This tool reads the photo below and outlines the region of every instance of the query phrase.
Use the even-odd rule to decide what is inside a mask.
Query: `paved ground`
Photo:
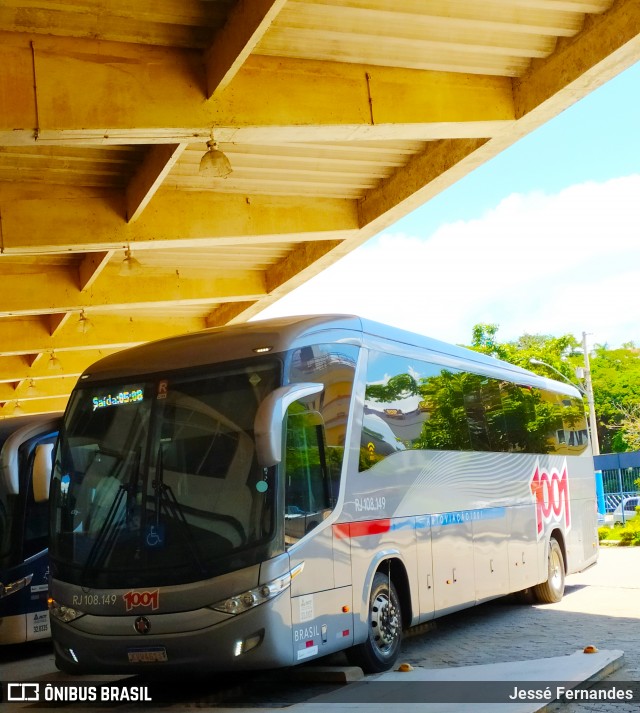
[[[590,644],[602,649],[620,649],[625,652],[624,665],[607,680],[640,681],[640,548],[608,548],[602,548],[599,563],[588,571],[568,578],[565,597],[559,604],[526,605],[500,600],[438,620],[436,630],[423,636],[409,638],[403,645],[403,661],[429,668],[481,664],[567,655]],[[558,708],[565,713],[599,713],[613,710],[617,713],[638,713],[637,704],[612,703],[571,703]]]
[[[623,652],[612,650],[601,650],[588,655],[581,650],[570,655],[522,661],[514,661],[480,665],[434,668],[416,667],[407,672],[391,671],[354,684],[345,689],[326,694],[289,709],[293,713],[326,713],[327,708],[336,713],[388,713],[390,705],[402,703],[402,713],[549,713],[551,704],[543,699],[536,699],[535,695],[546,691],[555,696],[557,688],[546,683],[555,681],[569,687],[590,680],[599,681],[619,666]],[[534,694],[534,699],[511,699],[516,689]],[[626,684],[618,686],[622,692],[631,689]]]

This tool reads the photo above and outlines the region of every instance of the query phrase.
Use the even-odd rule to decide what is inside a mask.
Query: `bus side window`
[[[287,418],[285,469],[285,540],[288,545],[292,544],[316,527],[331,511],[333,507],[330,471],[327,466],[323,419],[317,411],[296,411],[301,408],[300,404],[295,404],[290,408]]]
[[[324,389],[309,404],[308,408],[319,412],[324,422],[323,434],[326,456],[327,466],[331,474],[333,487],[333,499],[337,501],[343,462],[347,427],[349,416],[358,349],[355,345],[331,343],[306,346],[295,350],[291,353],[290,374],[290,383],[303,382],[323,383]]]
[[[371,351],[368,360],[363,423],[359,464],[359,471],[367,470],[394,453],[410,449],[471,450],[468,398],[465,401],[465,384],[468,374],[455,369],[395,355]]]

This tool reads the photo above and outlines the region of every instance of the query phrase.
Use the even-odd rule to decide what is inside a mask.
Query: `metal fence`
[[[637,452],[599,455],[594,457],[595,469],[602,472],[602,488],[604,492],[604,501],[605,513],[611,513],[622,503],[625,498],[638,495],[640,491],[640,487],[638,483],[640,479],[640,451]]]
[[[611,512],[622,502],[623,498],[631,496],[637,495],[640,490],[636,482],[640,477],[640,467],[630,467],[625,469],[611,469],[602,471],[604,492],[605,496],[606,511]]]

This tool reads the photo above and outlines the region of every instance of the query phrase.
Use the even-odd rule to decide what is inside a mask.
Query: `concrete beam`
[[[1,367],[2,359],[6,357],[26,357],[25,366],[30,370],[24,373],[24,378],[34,375],[36,366],[40,369],[40,360],[35,360],[32,355],[54,352],[58,355],[62,352],[80,352],[129,347],[145,342],[203,329],[207,326],[204,317],[185,317],[179,318],[164,316],[153,318],[146,318],[129,315],[125,312],[112,314],[100,314],[87,312],[92,327],[85,334],[77,330],[77,319],[68,321],[65,327],[52,334],[42,319],[32,317],[0,319],[0,380],[4,380]],[[36,372],[41,376],[47,373],[46,368]],[[59,285],[60,279],[56,277],[54,286]]]
[[[126,207],[123,195],[119,191],[57,186],[42,187],[25,184],[0,184],[0,210],[4,254],[123,250],[128,244],[140,248],[193,247],[205,245],[229,245],[285,241],[321,240],[332,237],[346,238],[359,227],[356,202],[344,199],[332,199],[233,195],[208,192],[178,192],[168,189],[159,190],[151,204],[140,218],[132,223],[125,222]],[[86,266],[84,279],[89,283],[90,268]]]
[[[249,143],[315,140],[392,139],[431,139],[466,136],[490,136],[515,118],[509,78],[414,70],[342,63],[249,56],[228,86],[207,102],[200,56],[196,51],[79,39],[0,33],[0,95],[10,95],[13,101],[0,104],[0,145],[83,142],[96,143],[185,143],[206,141],[213,127],[217,140]]]
[[[236,75],[253,50],[270,27],[282,8],[286,4],[286,0],[238,0],[229,12],[226,22],[214,37],[212,43],[205,53],[205,63],[207,71],[208,96],[227,87]]]
[[[119,275],[116,267],[109,269],[89,292],[81,292],[76,288],[74,271],[63,268],[44,267],[39,271],[22,274],[5,274],[0,285],[0,317],[12,317],[86,311],[97,309],[122,310],[130,311],[152,307],[156,309],[178,305],[211,305],[239,300],[258,299],[265,295],[264,277],[261,272],[253,271],[219,274],[209,271],[201,272],[197,275],[178,274],[174,271],[155,271],[153,275],[145,273],[124,277]],[[39,288],[44,284],[48,285],[45,292]]]

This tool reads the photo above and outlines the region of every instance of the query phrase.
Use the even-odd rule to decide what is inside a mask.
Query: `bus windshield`
[[[253,432],[254,415],[261,400],[281,383],[281,363],[272,360],[221,368],[196,375],[192,371],[157,379],[91,385],[75,390],[58,443],[52,488],[52,539],[50,545],[52,570],[67,581],[90,587],[110,586],[123,575],[131,586],[182,584],[214,576],[265,560],[274,531],[275,485],[256,461]]]

